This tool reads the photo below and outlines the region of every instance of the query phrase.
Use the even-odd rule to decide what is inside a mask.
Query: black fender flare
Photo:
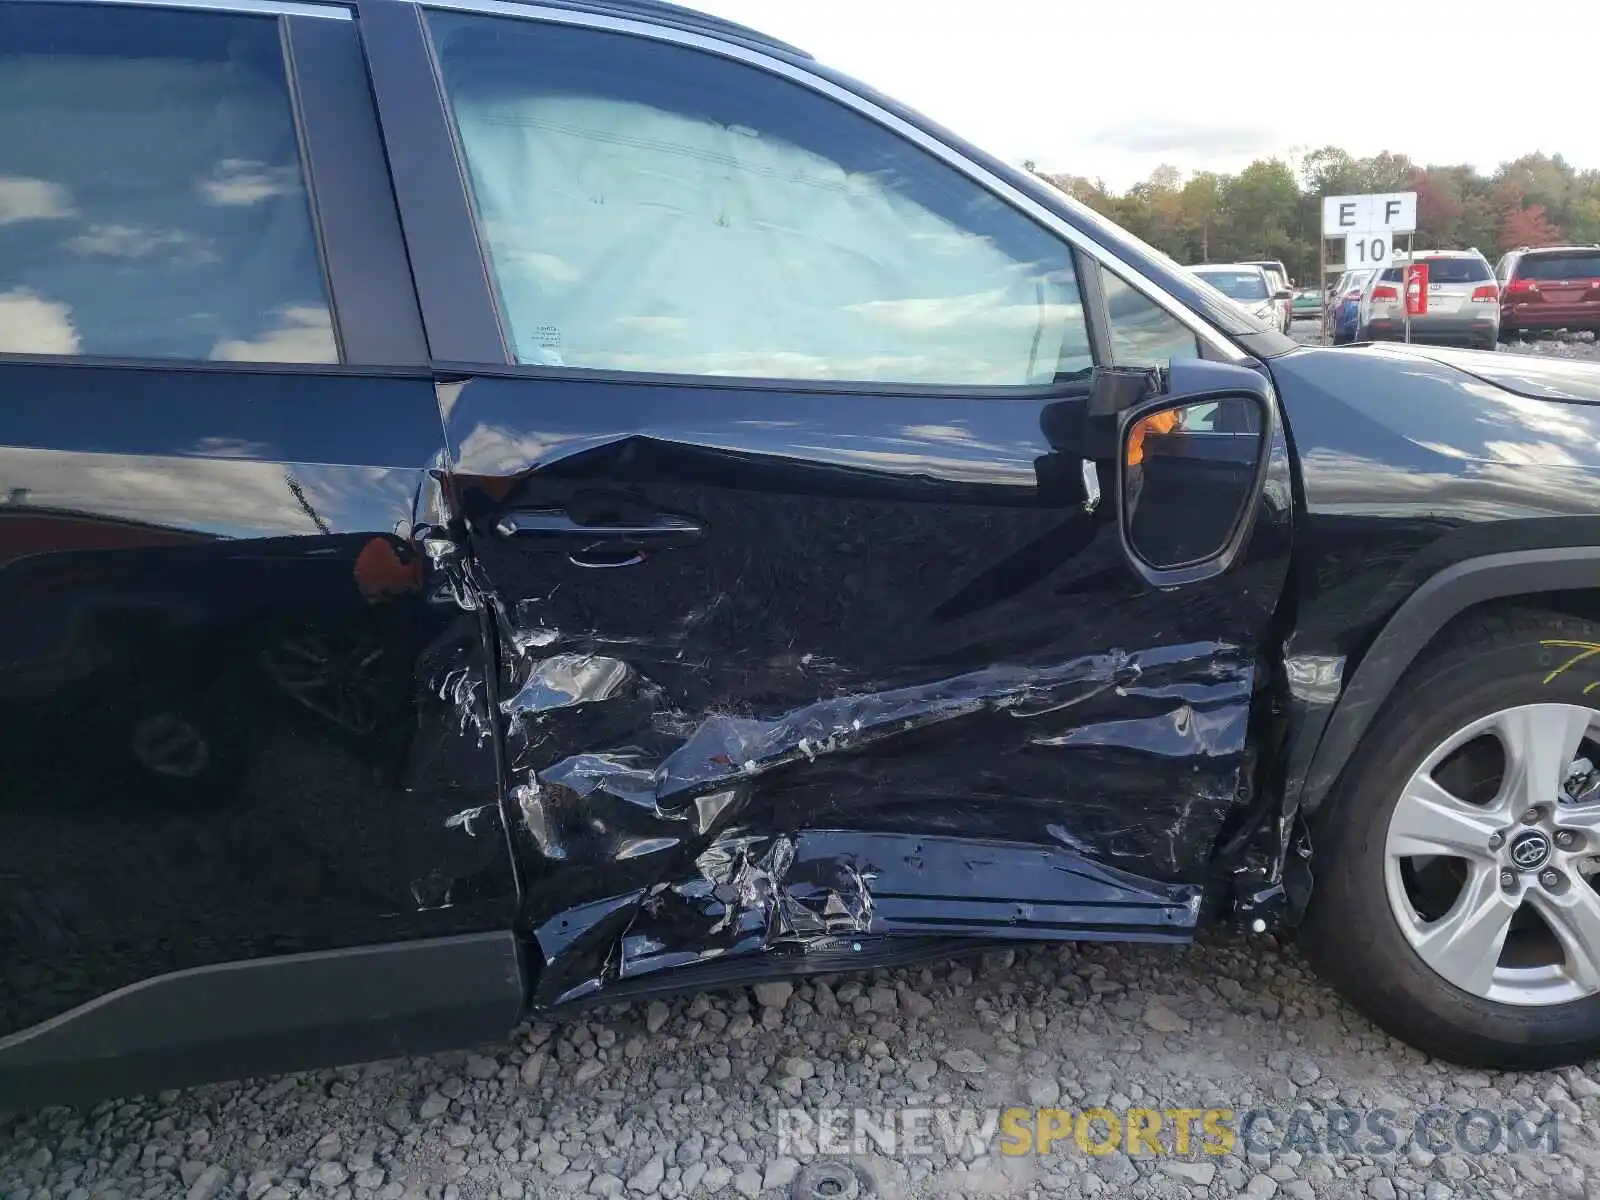
[[[1443,627],[1467,609],[1491,601],[1554,592],[1600,590],[1600,546],[1548,547],[1494,554],[1463,560],[1430,576],[1398,607],[1377,635],[1339,697],[1315,749],[1298,797],[1285,798],[1304,813],[1314,812],[1326,798],[1371,723],[1411,664]]]

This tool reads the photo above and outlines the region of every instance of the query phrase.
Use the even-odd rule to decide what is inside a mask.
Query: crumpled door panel
[[[444,407],[459,500],[499,632],[507,811],[522,880],[523,928],[543,960],[535,1002],[558,1004],[713,963],[853,952],[902,938],[1185,937],[1197,922],[1218,839],[1256,797],[1249,715],[1262,682],[1260,642],[1281,589],[1288,543],[1287,467],[1280,436],[1250,549],[1227,574],[1174,591],[1152,589],[1127,565],[1110,502],[1087,504],[1079,461],[1057,453],[1046,435],[1048,402],[756,392],[761,407],[796,414],[784,422],[752,418],[752,394],[735,389],[477,379],[448,387]],[[516,513],[567,513],[576,523],[638,528],[657,518],[704,531],[700,539],[598,570],[549,542],[504,533]]]

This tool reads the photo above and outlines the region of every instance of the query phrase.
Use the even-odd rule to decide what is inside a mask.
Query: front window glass
[[[1107,305],[1113,360],[1117,366],[1165,367],[1174,359],[1191,359],[1201,357],[1196,335],[1173,316],[1110,271],[1102,271],[1102,287]]]
[[[300,163],[277,20],[269,17],[106,5],[0,4],[0,352],[168,359],[327,363],[339,358]]]
[[[716,56],[635,37],[493,17],[435,12],[429,18],[510,343],[519,363],[634,372],[941,385],[1036,386],[1088,369],[1092,361],[1070,249],[1061,240],[904,139],[803,87]]]

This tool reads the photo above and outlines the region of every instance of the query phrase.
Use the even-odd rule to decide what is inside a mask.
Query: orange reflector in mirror
[[[1126,445],[1126,466],[1139,466],[1144,460],[1144,443],[1147,436],[1171,433],[1180,423],[1180,410],[1175,408],[1161,411],[1141,419],[1130,429]]]

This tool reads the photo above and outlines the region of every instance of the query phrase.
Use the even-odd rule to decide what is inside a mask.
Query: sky
[[[1600,48],[1600,4],[1593,0],[1397,0],[1382,6],[1286,0],[677,0],[782,38],[911,105],[1009,162],[1035,161],[1042,170],[1099,178],[1121,191],[1164,162],[1184,170],[1236,171],[1254,159],[1337,144],[1359,157],[1390,149],[1425,164],[1469,162],[1486,172],[1526,152],[1560,153],[1579,168],[1600,168],[1600,56],[1563,52],[1561,46]],[[1376,70],[1372,46],[1394,45],[1391,69]],[[1549,69],[1539,69],[1539,45],[1554,47]],[[1398,69],[1409,60],[1418,64],[1411,84]],[[1512,13],[1526,14],[1523,33],[1514,29]]]

